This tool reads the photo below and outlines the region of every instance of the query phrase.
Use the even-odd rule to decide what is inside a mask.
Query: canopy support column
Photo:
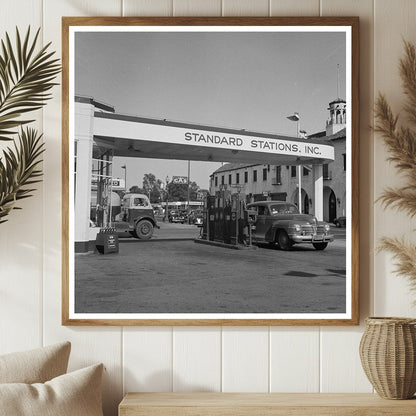
[[[75,108],[75,147],[74,151],[75,155],[75,208],[74,223],[75,237],[75,252],[84,252],[88,251],[89,239],[89,226],[91,198],[91,184],[93,145],[94,106],[87,104],[78,104]]]
[[[314,190],[314,213],[316,217],[319,221],[323,221],[323,165],[313,165]]]

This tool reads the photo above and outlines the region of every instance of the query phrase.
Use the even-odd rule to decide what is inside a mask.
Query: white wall
[[[61,261],[60,207],[61,91],[56,87],[54,98],[38,117],[38,125],[45,135],[44,182],[34,197],[21,203],[23,210],[13,212],[7,223],[0,225],[0,353],[31,348],[69,339],[73,346],[70,368],[74,369],[98,361],[104,362],[107,370],[104,390],[106,416],[116,415],[116,407],[125,391],[171,391],[320,392],[368,392],[372,390],[361,369],[357,348],[364,327],[257,327],[216,328],[208,327],[178,328],[62,327],[60,323]],[[405,281],[393,275],[390,255],[374,253],[375,242],[381,235],[404,234],[410,236],[414,228],[404,216],[390,211],[384,212],[373,202],[384,186],[401,182],[392,167],[385,163],[386,153],[379,138],[374,138],[369,126],[373,124],[373,99],[379,90],[384,91],[395,110],[400,110],[403,97],[397,72],[397,62],[402,53],[402,37],[416,43],[416,4],[413,0],[0,0],[0,28],[2,37],[5,30],[12,32],[17,24],[22,30],[28,25],[41,26],[44,41],[53,41],[52,47],[61,53],[60,25],[62,16],[135,15],[219,15],[326,16],[359,15],[361,20],[361,135],[360,139],[361,277],[361,319],[371,315],[414,315],[416,310],[411,307],[412,300]]]

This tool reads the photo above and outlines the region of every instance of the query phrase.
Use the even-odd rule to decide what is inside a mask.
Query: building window
[[[346,153],[342,154],[343,158],[343,163],[344,171],[346,171],[346,154],[344,154]]]
[[[247,183],[248,183],[248,173],[246,170],[244,173],[244,182]]]
[[[229,173],[228,180],[229,185],[233,184],[232,183],[232,175],[230,174]]]
[[[293,178],[297,176],[296,172],[297,170],[297,166],[291,166],[291,177]]]
[[[253,182],[257,182],[257,170],[253,170]]]
[[[280,184],[282,183],[281,180],[281,166],[276,166],[276,184]]]
[[[221,178],[221,184],[224,185],[224,175],[222,175]]]
[[[267,168],[263,168],[263,181],[266,181],[267,179]]]
[[[219,177],[215,176],[215,187],[219,186],[218,185],[218,178]]]
[[[303,167],[303,176],[308,176],[309,174],[309,169],[308,169],[305,167]]]
[[[239,175],[240,177],[239,173],[236,173],[236,184],[239,184]]]
[[[323,178],[326,179],[332,179],[330,178],[329,169],[329,165],[327,164],[323,164]]]

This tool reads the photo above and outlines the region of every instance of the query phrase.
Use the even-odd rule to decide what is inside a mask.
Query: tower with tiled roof
[[[346,101],[339,98],[329,103],[328,111],[329,109],[329,118],[326,123],[326,136],[330,136],[345,128],[346,126]]]

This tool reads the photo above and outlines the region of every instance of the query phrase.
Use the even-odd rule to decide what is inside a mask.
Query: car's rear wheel
[[[313,243],[313,247],[317,250],[323,250],[327,247],[328,243],[327,242],[324,242],[320,243]]]
[[[154,229],[153,224],[148,220],[141,220],[136,224],[135,231],[137,238],[142,239],[149,239],[152,237]]]
[[[282,230],[280,230],[277,235],[277,242],[281,250],[287,251],[290,250],[293,245],[293,243],[290,239],[286,231]]]

